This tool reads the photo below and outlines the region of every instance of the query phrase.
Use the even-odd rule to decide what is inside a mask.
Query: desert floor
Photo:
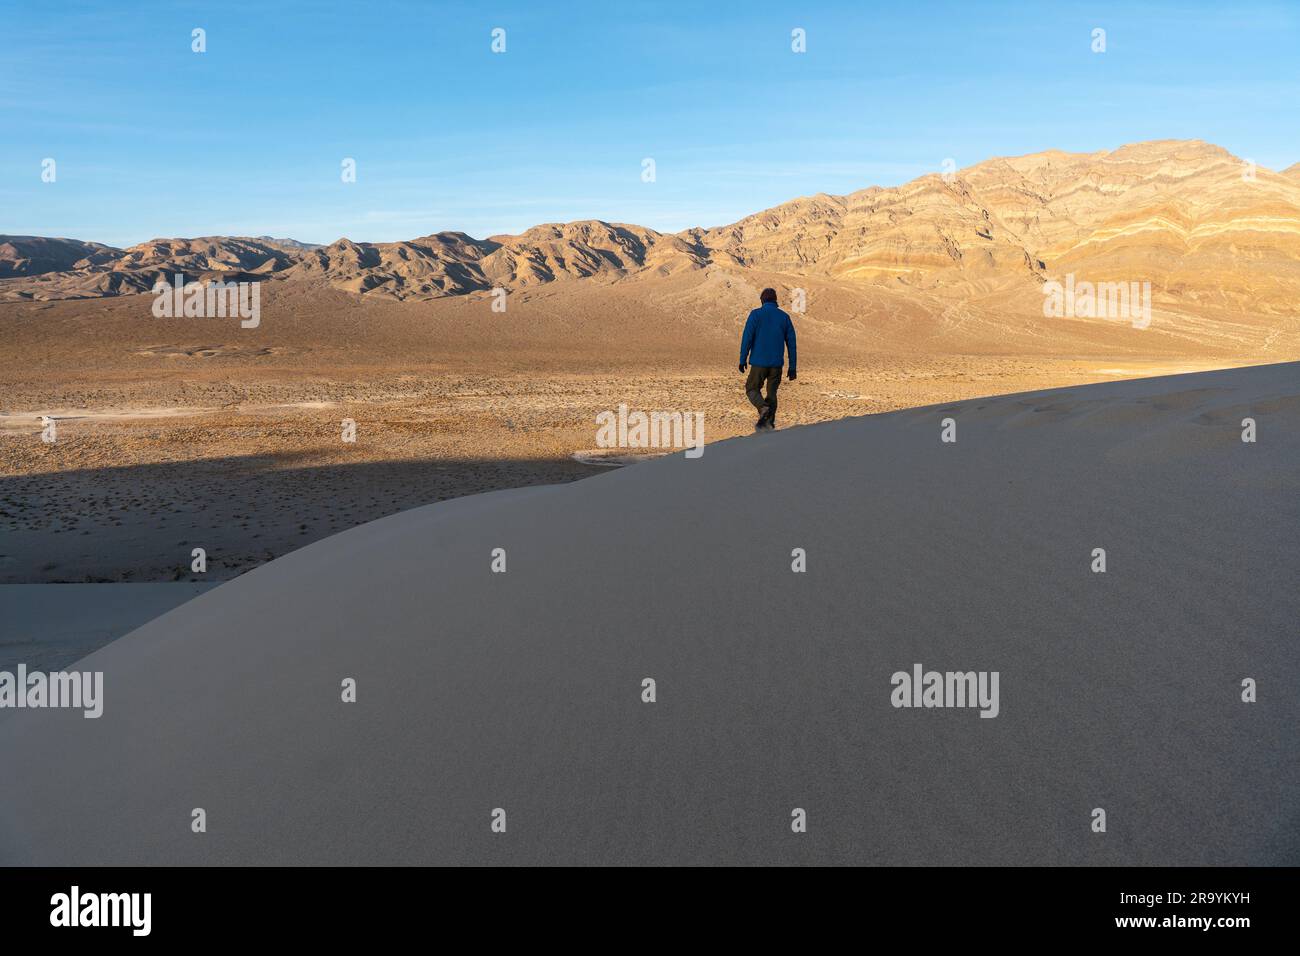
[[[153,320],[149,296],[0,306],[0,583],[222,581],[335,532],[418,505],[497,489],[577,480],[608,468],[583,459],[597,450],[596,414],[619,409],[703,412],[706,443],[751,432],[754,418],[735,363],[739,329],[756,290],[724,277],[704,277],[694,286],[667,285],[650,295],[576,285],[517,301],[508,316],[493,315],[486,301],[469,296],[423,303],[387,303],[283,282],[269,289],[261,328],[243,331],[234,320]],[[907,302],[865,320],[853,292],[832,288],[818,293],[826,314],[800,316],[800,377],[781,386],[780,427],[990,395],[1253,363],[1239,348],[1213,348],[1177,337],[1087,328],[1045,345],[1034,327]],[[42,442],[42,415],[56,420],[56,442]],[[207,552],[206,573],[190,571],[194,548]],[[356,421],[356,442],[343,442],[343,420]],[[1018,354],[997,354],[1002,340],[1014,343]],[[934,335],[950,345],[935,353]]]
[[[576,480],[606,469],[580,460],[597,456],[595,415],[625,403],[633,410],[684,409],[704,412],[706,442],[750,433],[754,418],[735,367],[717,369],[636,369],[623,375],[527,374],[438,375],[433,369],[379,380],[367,369],[335,369],[332,383],[287,378],[257,384],[274,401],[214,401],[230,392],[229,382],[212,381],[191,409],[156,408],[138,400],[7,413],[2,420],[5,459],[0,474],[0,582],[223,580],[347,527],[430,502],[504,488]],[[961,365],[936,362],[908,365],[883,361],[875,368],[807,369],[797,381],[780,386],[780,427],[960,399],[1142,374],[1157,367],[1105,370],[1087,363],[1035,363],[987,358]],[[57,422],[57,441],[42,442],[39,414],[50,414]],[[207,574],[191,574],[192,550],[201,546],[208,556]],[[356,442],[342,441],[342,420],[357,422]]]

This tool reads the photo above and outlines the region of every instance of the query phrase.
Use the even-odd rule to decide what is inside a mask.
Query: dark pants
[[[750,366],[745,386],[748,398],[760,413],[769,410],[769,420],[774,422],[777,408],[777,393],[781,379],[782,367]],[[766,403],[764,402],[761,389],[766,388]]]

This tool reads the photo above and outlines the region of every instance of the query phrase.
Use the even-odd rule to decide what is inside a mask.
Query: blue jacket
[[[797,372],[795,329],[789,315],[769,301],[749,314],[743,332],[739,363],[765,367],[782,367],[784,363],[784,352],[788,348],[790,372]]]

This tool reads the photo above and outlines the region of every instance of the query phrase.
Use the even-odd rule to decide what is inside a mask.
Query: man
[[[777,393],[784,364],[784,353],[788,348],[789,358],[788,379],[793,382],[796,378],[796,332],[788,314],[777,307],[777,296],[774,289],[766,288],[760,295],[760,307],[751,311],[747,319],[742,337],[739,368],[742,373],[746,371],[747,363],[752,362],[745,385],[747,397],[760,413],[755,430],[774,429],[777,404]],[[766,391],[765,401],[762,391],[765,385]]]

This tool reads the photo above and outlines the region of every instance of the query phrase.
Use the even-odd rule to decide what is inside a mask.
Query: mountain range
[[[1219,147],[1200,141],[1160,140],[1091,153],[1049,151],[1013,158],[994,158],[950,174],[930,174],[896,187],[798,198],[724,226],[665,233],[635,225],[594,220],[538,225],[520,234],[477,239],[460,232],[441,232],[401,242],[370,243],[341,238],[325,247],[266,236],[152,240],[126,249],[62,238],[0,236],[0,301],[94,298],[149,291],[159,279],[181,272],[191,281],[273,279],[320,283],[351,293],[395,300],[440,298],[500,288],[513,291],[571,279],[610,283],[703,270],[777,275],[961,296],[972,289],[1030,287],[1068,273],[1094,281],[1148,281],[1168,300],[1293,315],[1300,292],[1300,163],[1278,172],[1256,167]]]

